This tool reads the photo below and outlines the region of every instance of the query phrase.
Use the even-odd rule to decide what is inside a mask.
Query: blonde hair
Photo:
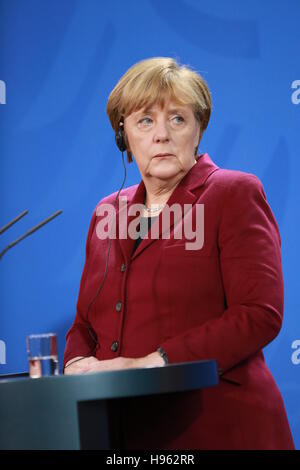
[[[108,99],[106,111],[113,129],[116,132],[121,122],[133,112],[141,109],[145,107],[151,107],[157,103],[163,107],[166,97],[172,99],[179,104],[184,105],[191,105],[196,119],[200,125],[200,131],[199,144],[204,131],[207,127],[210,117],[212,104],[210,92],[207,84],[200,74],[185,65],[179,65],[174,58],[157,57],[148,59],[138,62],[128,69],[111,92]],[[132,157],[125,134],[125,139],[127,146],[127,161],[132,162]]]

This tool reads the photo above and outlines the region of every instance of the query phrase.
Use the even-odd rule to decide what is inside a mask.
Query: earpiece
[[[118,147],[121,152],[124,152],[127,148],[125,140],[124,127],[124,125],[122,121],[121,121],[115,135],[115,140]]]
[[[90,308],[95,301],[97,297],[101,291],[106,277],[108,265],[108,261],[111,244],[111,234],[114,224],[111,224],[111,230],[109,236],[109,241],[105,265],[105,270],[99,287],[94,296],[88,305],[86,313],[86,320],[88,332],[90,336],[95,344],[94,352],[101,347],[100,346],[96,332],[93,329],[89,321],[89,312]],[[122,160],[124,168],[124,178],[121,186],[116,196],[114,203],[114,209],[115,207],[120,193],[125,183],[126,177],[126,167],[124,161],[124,157],[123,153],[127,148],[125,140],[124,126],[124,122],[121,120],[117,131],[115,135],[115,140],[117,145],[119,149],[122,153]]]

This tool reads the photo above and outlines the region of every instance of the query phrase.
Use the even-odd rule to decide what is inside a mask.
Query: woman
[[[116,237],[102,237],[104,217],[103,207],[116,202],[116,192],[103,199],[94,211],[87,238],[86,259],[81,281],[75,321],[68,333],[64,361],[64,374],[71,374],[125,368],[155,366],[206,359],[217,359],[220,378],[218,386],[171,399],[164,409],[164,422],[157,414],[161,398],[153,397],[153,406],[144,411],[136,398],[124,411],[126,448],[199,449],[293,449],[294,445],[281,395],[265,362],[262,348],[272,341],[280,331],[283,313],[283,286],[279,230],[260,181],[256,176],[238,171],[220,169],[207,154],[197,155],[198,145],[209,121],[211,109],[211,97],[206,83],[199,74],[169,58],[154,58],[137,63],[126,72],[109,96],[107,112],[121,150],[126,148],[128,163],[134,156],[141,175],[141,183],[122,190],[116,210]],[[133,219],[140,222],[140,239],[121,236],[121,196],[127,201],[126,231]],[[181,210],[169,220],[169,237],[163,237],[162,218],[174,206]],[[189,231],[178,236],[177,226],[188,227],[185,208],[193,221]],[[134,218],[128,210],[136,204],[142,205],[141,218]],[[148,423],[147,430],[140,420],[141,429],[129,426],[133,416]],[[157,229],[158,237],[145,236],[150,226]],[[204,219],[199,224],[200,209],[204,207]],[[192,230],[195,240],[187,244]],[[108,247],[110,251],[106,270],[106,257]],[[104,274],[105,282],[98,286]]]

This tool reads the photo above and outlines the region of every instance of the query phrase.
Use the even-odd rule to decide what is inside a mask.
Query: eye
[[[184,122],[184,118],[180,115],[176,115],[176,117],[175,115],[173,119],[172,117],[172,121],[173,121],[177,124],[182,124],[180,123]]]
[[[138,121],[138,125],[139,124],[146,126],[150,125],[152,123],[152,119],[149,117],[145,117],[141,119]]]

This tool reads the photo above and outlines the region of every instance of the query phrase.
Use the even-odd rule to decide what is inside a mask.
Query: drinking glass
[[[28,360],[29,362],[29,376],[32,378],[39,378],[45,376],[52,376],[59,375],[57,344],[57,335],[54,333],[46,333],[44,334],[34,334],[27,336],[26,340]]]

